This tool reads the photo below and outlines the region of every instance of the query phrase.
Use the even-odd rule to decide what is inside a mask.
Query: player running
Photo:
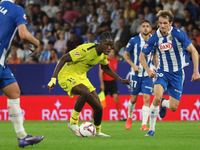
[[[33,37],[26,27],[27,22],[25,13],[22,7],[18,6],[14,4],[15,0],[2,0],[2,2],[0,2],[0,88],[3,93],[8,97],[7,104],[8,112],[11,120],[14,126],[15,131],[18,137],[18,143],[19,147],[24,147],[26,146],[35,144],[43,140],[44,136],[40,136],[36,137],[35,136],[27,135],[23,126],[23,117],[22,112],[20,106],[20,90],[17,82],[4,60],[7,52],[14,37],[18,29],[18,32],[21,39],[26,40],[35,46],[35,51],[32,53],[35,53],[39,51],[39,41]]]
[[[58,64],[57,64],[50,82],[49,81],[48,86],[49,92],[56,84],[56,80],[58,77],[58,82],[61,87],[66,91],[67,91],[69,96],[73,98],[73,95],[79,95],[79,96],[75,103],[73,112],[69,122],[68,127],[73,131],[76,136],[81,137],[79,130],[78,121],[80,113],[86,102],[93,108],[94,114],[93,113],[94,120],[94,124],[96,128],[96,136],[109,137],[111,136],[105,134],[101,132],[102,111],[102,107],[100,101],[94,87],[90,82],[86,75],[87,71],[88,71],[94,66],[99,63],[101,64],[101,69],[110,76],[121,82],[123,84],[130,84],[130,80],[120,78],[108,65],[107,56],[110,51],[113,44],[113,40],[111,36],[110,32],[103,32],[100,38],[99,44],[91,43],[87,44],[83,44],[79,46],[73,50],[63,56]]]
[[[155,34],[149,39],[147,43],[141,51],[139,59],[142,65],[147,72],[149,77],[153,78],[156,74],[157,79],[154,85],[154,98],[152,103],[150,107],[150,127],[149,132],[144,136],[153,136],[155,132],[155,127],[156,121],[159,111],[159,105],[161,102],[160,117],[164,119],[166,112],[166,108],[169,108],[172,112],[176,111],[179,105],[180,99],[182,94],[184,77],[184,72],[183,68],[185,64],[184,52],[185,48],[192,54],[192,58],[194,66],[193,69],[193,73],[191,81],[197,82],[200,78],[198,66],[199,62],[198,61],[198,55],[197,51],[193,45],[191,41],[185,33],[185,32],[180,29],[172,27],[173,18],[174,18],[173,14],[169,11],[165,10],[160,10],[157,15],[159,28]],[[145,57],[152,51],[153,45],[158,49],[159,59],[159,66],[157,70],[157,73],[153,70],[148,67]],[[166,88],[170,96],[169,100],[162,99],[163,94]]]
[[[130,88],[131,99],[129,100],[128,109],[128,118],[125,125],[126,129],[128,130],[131,128],[132,122],[133,113],[139,92],[143,92],[143,98],[144,104],[142,108],[142,125],[140,129],[141,130],[148,130],[147,125],[147,124],[149,113],[150,107],[149,109],[150,103],[150,97],[152,93],[153,85],[153,79],[149,77],[148,78],[148,73],[144,70],[140,62],[139,61],[139,56],[142,49],[147,42],[151,35],[150,33],[152,29],[151,26],[150,22],[147,20],[143,20],[140,24],[140,29],[141,33],[137,36],[130,39],[126,47],[124,55],[124,59],[125,59],[127,63],[131,65],[130,75],[130,79],[131,83]],[[153,70],[152,58],[153,60],[155,65],[157,66],[157,53],[154,51],[152,55],[150,55],[146,58],[149,68],[150,66]]]

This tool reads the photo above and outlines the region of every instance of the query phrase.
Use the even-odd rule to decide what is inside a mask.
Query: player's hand
[[[197,73],[193,73],[192,77],[191,82],[194,80],[196,82],[200,80],[200,76],[199,72],[195,72]]]
[[[156,72],[154,70],[151,70],[147,71],[147,72],[150,78],[154,78],[156,76]]]
[[[40,51],[39,47],[35,46],[34,45],[34,50],[32,49],[28,49],[32,52],[28,55],[32,55],[38,53]]]
[[[50,82],[49,82],[47,87],[49,90],[49,94],[50,92],[56,84],[56,78],[54,77],[52,77]]]
[[[127,79],[122,79],[119,81],[123,84],[125,84],[130,85],[132,83]]]
[[[135,65],[133,66],[132,66],[134,70],[134,72],[142,72],[140,71],[141,69],[139,66]]]

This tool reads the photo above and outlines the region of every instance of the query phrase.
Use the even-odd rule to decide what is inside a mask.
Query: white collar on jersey
[[[160,37],[158,38],[163,37],[161,33],[160,34],[160,29],[157,30],[157,36]],[[171,25],[171,28],[169,32],[168,31],[168,36],[170,34],[173,28]]]
[[[1,0],[4,1],[9,1],[13,3],[14,3],[13,0]]]
[[[140,32],[139,34],[139,38],[140,36],[141,41],[145,41],[144,40],[142,36]],[[152,35],[153,34],[150,34],[150,38]]]

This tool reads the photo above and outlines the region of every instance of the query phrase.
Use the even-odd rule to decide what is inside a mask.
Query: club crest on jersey
[[[76,56],[80,56],[80,54],[77,50],[74,55]]]
[[[148,45],[149,44],[145,44],[144,48],[146,49]]]
[[[171,34],[169,37],[169,41],[170,39],[172,42],[173,38]]]
[[[167,42],[168,43],[163,43],[159,45],[159,49],[162,51],[166,51],[170,50],[173,46],[171,43]]]
[[[130,90],[132,93],[134,91],[133,87],[131,87]]]

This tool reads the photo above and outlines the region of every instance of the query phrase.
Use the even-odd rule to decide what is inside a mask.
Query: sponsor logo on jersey
[[[148,45],[149,44],[145,44],[144,48],[146,49]]]
[[[80,54],[77,50],[74,55],[76,56],[80,56]]]
[[[170,50],[173,46],[171,43],[167,42],[168,43],[163,43],[159,45],[159,49],[162,51],[166,51]]]

